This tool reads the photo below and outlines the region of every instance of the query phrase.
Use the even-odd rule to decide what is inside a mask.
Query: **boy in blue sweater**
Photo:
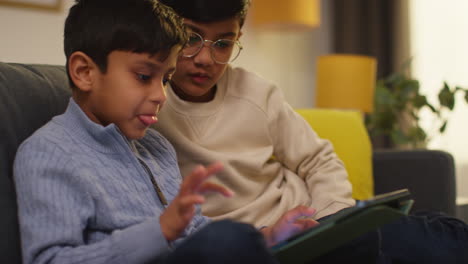
[[[202,216],[196,206],[204,202],[203,192],[217,192],[227,197],[234,195],[229,189],[204,181],[222,169],[222,164],[215,163],[206,167],[200,166],[182,180],[172,146],[159,133],[147,128],[157,122],[157,115],[165,100],[165,85],[174,72],[178,54],[188,39],[182,21],[172,10],[154,0],[77,0],[65,21],[64,46],[67,62],[67,71],[72,89],[72,97],[65,113],[56,117],[36,132],[20,146],[15,160],[14,177],[18,200],[20,227],[24,263],[276,263],[265,247],[264,237],[252,226],[229,221],[213,222]],[[314,210],[300,206],[284,216],[276,227],[277,232],[269,232],[265,239],[276,242],[317,224],[314,220],[302,220],[301,216],[311,216]]]

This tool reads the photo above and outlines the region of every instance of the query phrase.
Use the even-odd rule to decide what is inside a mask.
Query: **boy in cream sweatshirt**
[[[198,163],[209,164],[215,160],[221,160],[226,168],[212,182],[221,184],[236,192],[232,199],[223,199],[217,194],[209,195],[202,207],[204,214],[215,219],[233,219],[254,224],[267,232],[278,219],[296,206],[303,205],[316,210],[315,218],[320,220],[327,216],[354,205],[355,201],[351,197],[351,188],[344,165],[337,157],[330,143],[318,137],[310,127],[285,101],[279,89],[272,83],[244,69],[231,67],[229,63],[236,59],[242,49],[240,40],[249,0],[160,0],[170,6],[184,18],[184,22],[190,31],[190,40],[178,59],[177,68],[167,92],[168,100],[159,115],[161,122],[155,126],[175,147],[182,172],[188,172]],[[369,263],[395,261],[399,263],[468,263],[468,226],[457,219],[434,213],[405,216],[398,221],[366,235],[332,252],[320,260],[326,263],[342,263],[346,261]]]

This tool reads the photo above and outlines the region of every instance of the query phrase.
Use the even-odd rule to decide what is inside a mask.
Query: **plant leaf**
[[[440,111],[436,109],[433,105],[427,102],[426,101],[426,106],[430,108],[431,111],[439,116],[440,115]]]
[[[392,74],[386,78],[385,78],[384,82],[387,84],[393,84],[398,83],[405,79],[404,75],[401,73],[397,73],[399,72]]]
[[[395,91],[396,92],[400,92],[397,96],[401,99],[402,103],[405,103],[411,100],[416,96],[419,95],[419,82],[416,80],[410,79],[406,79],[401,82],[398,86],[399,90]]]
[[[444,86],[442,90],[440,91],[438,95],[439,101],[441,106],[444,106],[451,110],[453,110],[455,103],[455,99],[454,92],[451,91],[447,83],[445,82],[444,81]]]
[[[412,127],[408,130],[408,137],[412,140],[410,140],[413,147],[416,147],[421,145],[425,142],[427,138],[427,134],[425,132],[421,127],[417,125],[418,126]]]
[[[441,133],[445,132],[447,126],[447,122],[449,121],[445,120],[444,119],[443,125],[439,128],[439,132]]]
[[[413,105],[418,109],[422,108],[423,106],[428,105],[426,96],[418,94],[413,98]]]

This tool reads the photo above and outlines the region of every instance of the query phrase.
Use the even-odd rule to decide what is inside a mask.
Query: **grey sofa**
[[[21,142],[54,116],[64,111],[71,93],[65,71],[64,66],[44,65],[34,65],[7,63],[0,62],[0,207],[2,214],[0,221],[0,263],[21,263],[20,242],[17,215],[16,199],[12,174],[12,165],[17,148]],[[379,151],[374,153],[373,161],[376,193],[391,191],[401,188],[409,188],[415,200],[415,210],[435,210],[444,212],[450,215],[455,215],[455,181],[454,164],[452,156],[446,152],[421,150],[422,151]]]
[[[0,62],[0,118],[1,122],[0,129],[0,208],[2,215],[0,222],[0,263],[21,263],[19,234],[17,220],[16,196],[12,179],[12,165],[17,148],[21,142],[54,116],[61,113],[65,110],[70,92],[64,67],[54,66],[41,66],[6,64]]]

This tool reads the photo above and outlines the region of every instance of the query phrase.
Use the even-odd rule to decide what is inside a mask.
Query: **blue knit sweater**
[[[14,175],[18,200],[20,227],[24,263],[141,263],[165,253],[171,248],[161,232],[159,218],[164,208],[149,177],[152,175],[169,203],[178,192],[181,178],[173,148],[160,134],[150,129],[142,140],[128,141],[114,124],[104,127],[89,120],[72,98],[65,113],[56,117],[37,131],[20,146],[15,160]],[[198,213],[185,231],[184,236],[188,235],[209,220]]]

